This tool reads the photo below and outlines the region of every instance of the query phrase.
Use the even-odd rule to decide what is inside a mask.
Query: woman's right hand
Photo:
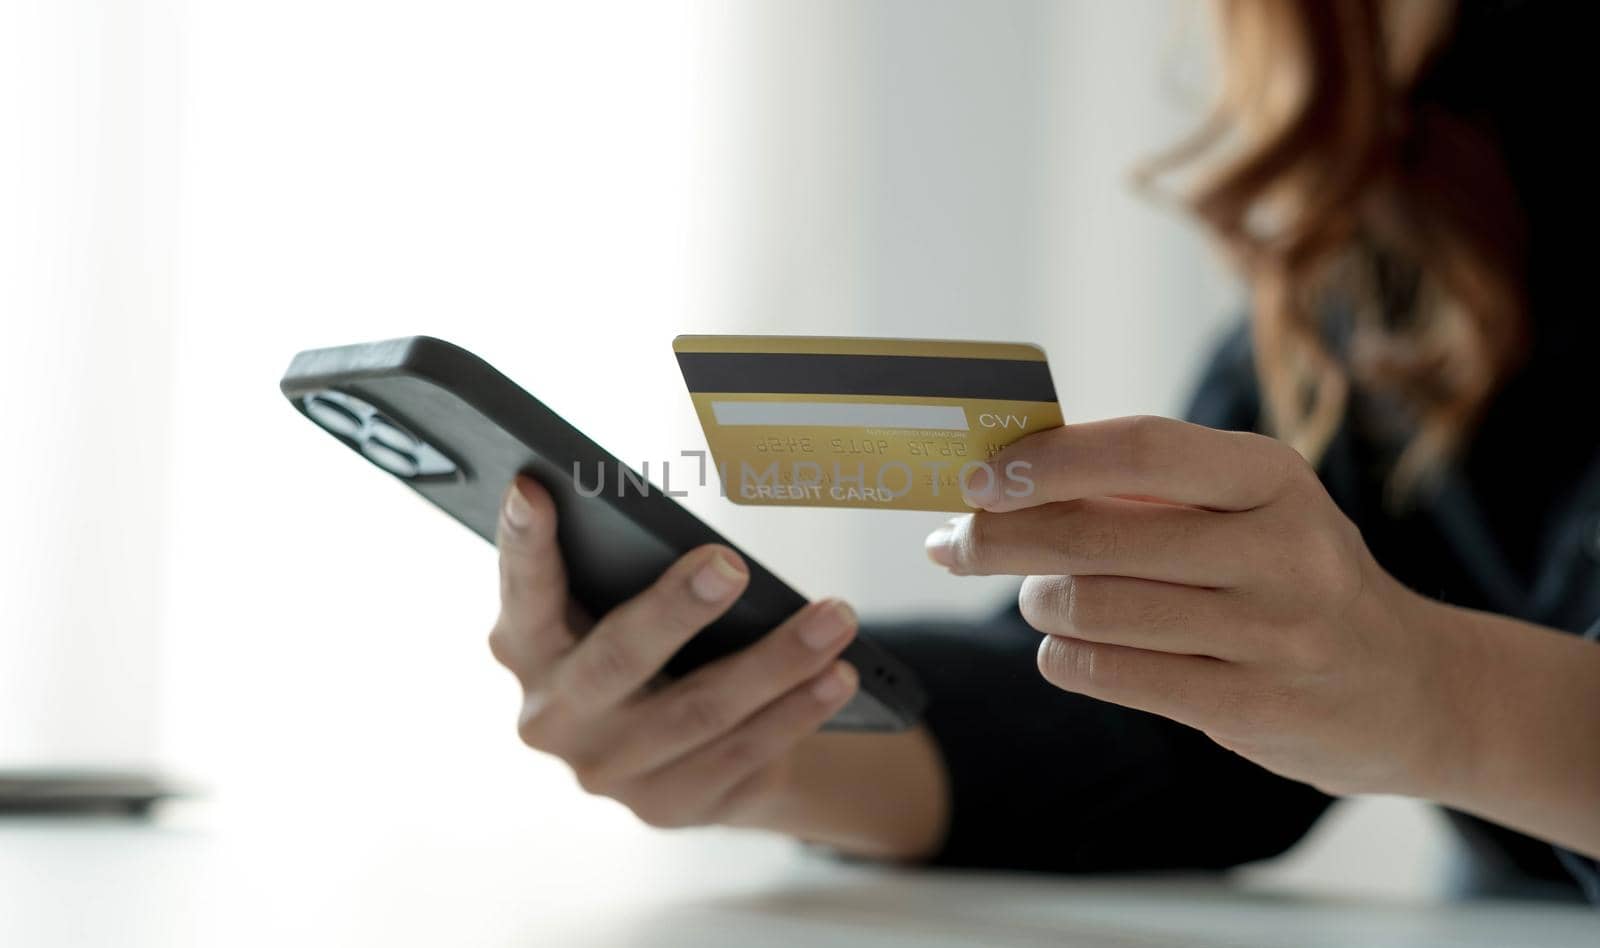
[[[506,493],[499,524],[501,611],[488,641],[495,658],[516,676],[524,693],[518,728],[524,743],[567,761],[584,790],[618,800],[651,826],[674,827],[715,823],[777,827],[788,807],[779,798],[791,775],[795,747],[848,702],[859,684],[854,668],[837,657],[857,632],[854,612],[838,599],[812,602],[751,646],[656,688],[662,666],[681,646],[730,607],[748,582],[748,570],[730,548],[709,544],[686,553],[650,587],[594,622],[572,602],[556,539],[556,513],[549,495],[533,480],[520,476]]]

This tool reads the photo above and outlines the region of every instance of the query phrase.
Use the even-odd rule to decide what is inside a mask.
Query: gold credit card
[[[1027,434],[1063,424],[1044,352],[1027,344],[841,337],[680,335],[674,341],[674,349],[727,496],[736,503],[767,506],[845,507],[966,512],[959,485],[1005,446]]]

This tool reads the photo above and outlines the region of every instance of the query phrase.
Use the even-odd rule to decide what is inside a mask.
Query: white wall
[[[353,804],[371,820],[389,819],[387,787],[407,788],[391,805],[453,812],[468,794],[476,811],[561,822],[582,814],[631,826],[611,805],[578,797],[563,767],[522,750],[514,736],[515,688],[484,646],[497,605],[493,550],[310,426],[277,394],[276,381],[296,349],[425,332],[473,347],[601,441],[634,459],[664,457],[685,398],[669,339],[692,318],[708,252],[699,214],[719,188],[704,92],[720,85],[717,25],[702,4],[481,0],[446,4],[351,0],[208,0],[189,9],[179,390],[170,672],[164,715],[168,757],[234,802],[296,812]],[[530,811],[526,795],[546,786],[560,808]]]
[[[145,763],[156,753],[162,587],[168,536],[178,117],[178,14],[175,0],[0,2],[0,345],[0,428],[7,438],[0,468],[0,764]]]

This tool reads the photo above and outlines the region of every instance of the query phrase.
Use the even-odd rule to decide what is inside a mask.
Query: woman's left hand
[[[1288,446],[1260,435],[1220,431],[1164,418],[1134,417],[1057,428],[1022,439],[998,454],[966,490],[976,514],[957,518],[928,537],[929,556],[958,574],[1026,575],[1019,598],[1023,618],[1045,635],[1038,654],[1039,669],[1057,687],[1164,716],[1198,728],[1222,745],[1280,774],[1334,793],[1380,792],[1432,796],[1464,757],[1462,717],[1483,669],[1472,635],[1446,633],[1427,611],[1446,608],[1407,590],[1380,567],[1305,460]]]

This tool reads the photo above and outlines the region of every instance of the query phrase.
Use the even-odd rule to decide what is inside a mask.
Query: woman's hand
[[[929,535],[929,555],[956,573],[1026,575],[1020,595],[1021,614],[1045,636],[1038,654],[1039,669],[1057,687],[1172,718],[1200,729],[1223,745],[1267,768],[1333,793],[1382,792],[1437,796],[1468,759],[1472,697],[1487,672],[1480,640],[1468,631],[1442,632],[1422,614],[1445,608],[1409,592],[1377,565],[1352,523],[1336,507],[1307,463],[1293,449],[1263,436],[1219,431],[1163,418],[1139,417],[1063,427],[1024,438],[1001,452],[967,489],[969,503],[981,509]]]
[[[500,522],[501,612],[488,641],[494,656],[516,676],[524,692],[518,731],[527,745],[565,759],[587,791],[619,800],[651,826],[672,827],[711,823],[771,825],[769,813],[791,805],[783,799],[795,747],[849,701],[858,686],[855,668],[837,658],[856,632],[857,620],[848,605],[834,599],[811,603],[752,646],[661,687],[650,687],[666,661],[686,642],[735,602],[749,575],[736,555],[725,547],[706,546],[687,553],[646,590],[593,623],[569,599],[567,581],[555,538],[556,514],[548,494],[534,481],[521,477],[507,493]]]
[[[586,790],[618,800],[651,826],[672,827],[716,823],[766,829],[824,843],[859,856],[909,860],[931,853],[943,836],[948,807],[945,770],[930,736],[920,728],[896,734],[824,734],[817,731],[857,691],[857,672],[837,657],[857,633],[851,608],[835,599],[813,602],[751,646],[662,687],[650,687],[669,656],[736,601],[749,575],[733,551],[712,545],[689,552],[651,587],[595,622],[571,602],[556,539],[556,513],[548,494],[535,482],[520,477],[506,493],[499,527],[501,612],[489,639],[495,657],[515,674],[524,692],[518,730],[526,744],[566,760]]]

